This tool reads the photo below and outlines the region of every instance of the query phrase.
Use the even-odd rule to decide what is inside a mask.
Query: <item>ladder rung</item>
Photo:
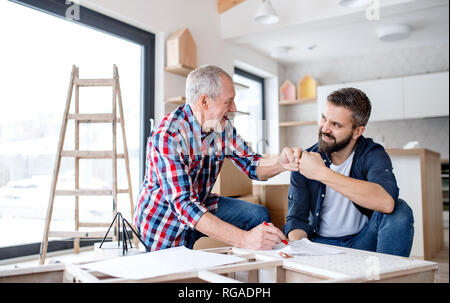
[[[73,65],[62,123],[60,132],[57,155],[57,160],[53,172],[53,179],[51,187],[51,196],[49,202],[48,212],[46,216],[44,238],[41,247],[39,263],[43,265],[47,254],[49,236],[50,237],[66,239],[77,239],[74,243],[74,249],[77,253],[80,247],[78,239],[85,238],[114,238],[114,229],[106,230],[111,224],[103,222],[93,222],[79,221],[79,213],[78,196],[109,196],[116,200],[116,194],[127,193],[130,197],[131,214],[133,217],[133,207],[131,182],[125,132],[124,126],[122,129],[122,134],[124,146],[123,150],[119,152],[116,147],[116,122],[124,123],[122,99],[119,82],[118,70],[116,65],[113,66],[113,77],[109,78],[85,79],[79,79],[79,68]],[[110,149],[102,150],[80,150],[79,146],[78,128],[75,129],[76,138],[73,150],[64,150],[64,139],[67,132],[67,122],[69,119],[75,121],[76,127],[83,123],[111,123],[113,127],[112,131],[113,139],[113,145]],[[82,158],[89,159],[113,159],[113,173],[112,177],[113,185],[108,189],[93,189],[85,188],[81,189],[77,186],[78,182],[79,170],[78,159]],[[112,88],[113,92],[113,111],[102,113],[81,113],[77,110],[71,112],[71,100],[75,93],[75,110],[80,102],[79,87],[104,87],[108,90]],[[70,196],[75,196],[75,229],[64,231],[49,231],[52,218],[53,207],[55,195]],[[72,157],[75,161],[75,177],[76,181],[75,186],[66,190],[57,190],[57,182],[61,167],[61,157]],[[117,189],[117,163],[116,158],[125,159],[125,166],[127,172],[128,184],[127,189]],[[113,213],[117,214],[116,204]],[[138,244],[135,237],[133,237],[137,246]],[[79,227],[83,227],[81,232]]]
[[[78,226],[81,227],[108,227],[112,224],[110,223],[103,223],[87,222],[79,222]]]
[[[113,122],[114,118],[112,114],[69,114],[67,119],[72,119],[80,122],[87,123],[106,123]],[[117,117],[115,122],[121,122],[121,118]]]
[[[56,195],[75,196],[95,196],[112,195],[112,190],[106,189],[79,189],[77,190],[56,190],[55,193]],[[123,193],[128,193],[128,189],[118,189],[117,192],[118,194]]]
[[[88,158],[95,159],[93,158],[102,159],[111,159],[113,154],[112,151],[92,151],[72,150],[66,151],[68,150],[61,152],[61,156],[64,157],[73,157],[84,158]],[[124,158],[124,154],[118,154],[117,153],[116,158]]]
[[[114,82],[114,79],[109,78],[107,79],[77,79],[76,84],[78,86],[83,87],[93,86],[91,87],[98,86],[113,86]]]
[[[49,231],[48,234],[49,237],[70,238],[102,238],[106,235],[106,230],[104,231]],[[109,234],[111,234],[112,230],[110,230]],[[107,236],[110,237],[112,236]]]

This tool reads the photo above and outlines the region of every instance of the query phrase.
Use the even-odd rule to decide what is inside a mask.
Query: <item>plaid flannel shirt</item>
[[[186,233],[188,229],[193,229],[199,219],[205,212],[217,210],[219,197],[211,192],[225,157],[229,158],[238,168],[252,179],[257,180],[256,169],[261,155],[253,153],[237,133],[230,120],[227,120],[226,127],[222,133],[213,132],[209,134],[202,132],[200,124],[195,117],[189,105],[182,105],[165,117],[148,138],[147,147],[145,176],[141,186],[135,210],[134,223],[144,242],[153,251],[186,244]]]

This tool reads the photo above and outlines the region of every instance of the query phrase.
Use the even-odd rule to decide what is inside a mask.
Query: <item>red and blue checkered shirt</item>
[[[189,105],[182,105],[165,117],[148,138],[147,147],[145,176],[139,193],[135,211],[134,223],[145,244],[152,251],[184,245],[186,241],[187,229],[193,229],[199,219],[205,212],[217,210],[219,197],[211,192],[225,157],[231,160],[238,168],[252,179],[258,180],[256,170],[261,155],[253,153],[242,138],[238,134],[229,119],[222,133],[214,132],[207,134],[203,132]]]

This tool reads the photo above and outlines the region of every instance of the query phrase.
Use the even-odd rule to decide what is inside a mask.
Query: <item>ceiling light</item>
[[[378,38],[382,41],[389,42],[401,40],[409,37],[410,35],[411,29],[409,25],[405,24],[392,24],[394,25],[389,25],[378,28],[377,32],[378,36]]]
[[[262,3],[254,17],[254,21],[261,24],[273,24],[278,22],[279,18],[277,14],[273,8],[269,0],[262,0]]]
[[[276,58],[280,58],[284,56],[288,55],[291,49],[290,47],[283,46],[281,47],[275,47],[271,50],[270,55],[271,57]]]
[[[366,6],[367,6],[370,4],[371,0],[340,0],[339,4],[344,7],[355,8]]]

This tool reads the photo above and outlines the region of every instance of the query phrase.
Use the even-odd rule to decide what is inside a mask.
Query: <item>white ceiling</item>
[[[227,29],[227,21],[235,19],[240,15],[240,21],[246,14],[249,18],[245,22],[252,22],[252,10],[259,5],[260,0],[247,0],[248,6],[239,5],[231,10],[229,14],[222,17],[223,37],[233,43],[249,47],[269,56],[275,47],[290,47],[289,53],[275,58],[279,61],[285,63],[298,63],[371,54],[406,48],[418,47],[433,44],[449,43],[449,0],[415,0],[391,1],[390,5],[382,6],[389,0],[380,0],[379,20],[368,20],[366,16],[366,8],[358,9],[343,9],[337,4],[340,0],[295,0],[318,4],[333,1],[335,6],[327,5],[328,12],[324,14],[324,9],[317,13],[317,17],[313,16],[314,12],[312,7],[310,14],[305,22],[280,21],[281,24],[265,26],[258,26],[250,25],[241,27],[247,30],[234,30],[230,25]],[[377,39],[377,28],[385,24],[407,23],[412,29],[411,36],[407,39],[395,42],[383,42]],[[288,6],[293,4],[288,0],[270,0],[282,20],[284,14],[287,20],[285,12],[290,10]],[[307,48],[313,45],[317,46],[312,51]]]

